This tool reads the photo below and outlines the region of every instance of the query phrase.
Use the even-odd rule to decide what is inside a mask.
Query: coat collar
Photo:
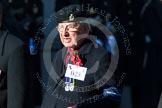
[[[88,41],[89,42],[85,42],[84,45],[80,48],[78,52],[80,53],[78,54],[82,54],[80,55],[85,54],[89,54],[93,45],[93,43]]]

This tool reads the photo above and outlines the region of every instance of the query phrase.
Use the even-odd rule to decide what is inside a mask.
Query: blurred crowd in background
[[[111,37],[107,38],[101,31],[96,28],[92,28],[91,34],[97,36],[97,42],[102,46],[108,50],[110,50],[112,54],[116,53],[111,49],[116,39],[118,45],[119,51],[119,59],[118,66],[116,72],[122,77],[124,72],[124,77],[119,85],[122,89],[121,108],[162,108],[162,67],[162,0],[1,0],[3,8],[4,8],[2,29],[7,30],[24,41],[29,47],[30,52],[32,60],[31,66],[33,70],[34,84],[33,89],[34,93],[35,107],[40,107],[46,87],[48,76],[48,74],[45,68],[42,55],[43,51],[43,47],[45,40],[53,29],[56,27],[57,23],[55,19],[49,20],[51,15],[52,15],[62,8],[69,5],[74,4],[83,4],[91,9],[92,13],[88,17],[99,21],[107,27],[113,34]],[[58,36],[55,38],[52,49],[52,53],[56,53],[62,46]],[[110,14],[106,17],[95,13],[94,10],[96,8]]]

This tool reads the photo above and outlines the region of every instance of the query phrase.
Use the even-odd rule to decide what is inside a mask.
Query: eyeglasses
[[[69,24],[65,26],[62,24],[63,25],[58,25],[58,27],[57,27],[59,32],[63,32],[64,30],[68,32],[77,32],[79,30],[80,24],[76,23],[72,23],[74,24]]]

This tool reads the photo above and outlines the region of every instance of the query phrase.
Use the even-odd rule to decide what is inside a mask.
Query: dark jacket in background
[[[31,74],[29,70],[30,70],[28,66],[29,61],[28,56],[29,58],[27,48],[23,42],[15,37],[15,36],[8,34],[8,32],[4,31],[0,31],[0,68],[1,72],[0,77],[0,108],[32,108],[31,103],[31,97],[30,97],[32,92],[30,91],[31,89],[31,82],[30,84],[31,78]]]

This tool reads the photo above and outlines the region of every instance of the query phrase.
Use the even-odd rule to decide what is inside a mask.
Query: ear
[[[88,35],[89,33],[89,29],[90,31],[89,27],[90,29],[89,24],[86,23],[85,26],[85,31]]]
[[[81,25],[83,25],[82,28],[82,32],[85,34],[89,34],[89,25],[85,23],[83,24]]]
[[[85,23],[81,23],[83,24],[80,24],[79,29],[78,31],[80,31],[77,33],[82,34],[89,34],[89,25]]]

